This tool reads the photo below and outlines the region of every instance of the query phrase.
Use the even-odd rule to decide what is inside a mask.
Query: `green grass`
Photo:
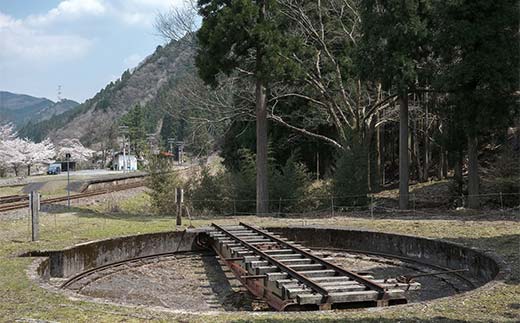
[[[5,196],[22,194],[22,192],[23,186],[3,186],[5,187],[0,187],[0,196]]]
[[[508,281],[497,284],[494,288],[467,295],[460,295],[451,299],[443,299],[423,304],[367,311],[304,313],[253,315],[230,313],[208,316],[204,315],[167,313],[80,301],[71,300],[60,294],[48,291],[29,280],[25,271],[33,259],[16,257],[19,253],[39,249],[56,249],[91,240],[124,235],[171,230],[175,229],[173,217],[158,217],[143,215],[129,215],[125,213],[105,213],[109,206],[99,206],[97,210],[75,209],[70,213],[44,214],[41,220],[41,241],[34,243],[28,242],[29,234],[27,220],[0,220],[0,321],[10,322],[23,318],[38,319],[65,322],[129,322],[149,320],[166,321],[184,321],[215,322],[233,320],[269,322],[280,321],[344,321],[367,322],[440,321],[460,320],[469,322],[514,321],[520,316],[520,285],[519,262],[520,224],[512,218],[490,220],[474,219],[375,219],[352,217],[336,217],[323,219],[299,218],[247,217],[193,219],[193,226],[204,226],[212,222],[229,223],[244,221],[264,226],[277,225],[302,225],[303,221],[308,225],[345,226],[418,235],[449,240],[471,246],[495,251],[508,261],[513,270],[513,275]],[[143,214],[143,205],[147,201],[144,194],[122,202],[118,207],[120,211]]]

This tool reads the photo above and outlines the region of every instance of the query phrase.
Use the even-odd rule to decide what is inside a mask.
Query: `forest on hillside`
[[[502,182],[504,191],[519,194],[518,52],[518,2],[509,0],[441,1],[322,0],[318,1],[292,0],[236,1],[201,0],[193,7],[173,10],[158,17],[156,26],[165,37],[195,47],[198,75],[186,80],[170,94],[170,104],[182,101],[193,129],[217,129],[223,136],[219,148],[229,174],[249,173],[246,180],[235,177],[232,196],[256,200],[256,212],[262,213],[270,211],[269,201],[277,198],[273,190],[290,191],[299,189],[288,185],[282,189],[271,179],[299,169],[309,178],[327,178],[332,183],[328,193],[338,196],[365,195],[393,185],[399,185],[399,205],[403,210],[409,207],[409,183],[453,177],[453,194],[466,194],[468,207],[478,208],[482,174]],[[198,13],[202,18],[202,27],[195,31],[194,17]],[[245,192],[239,188],[247,181],[256,187]]]

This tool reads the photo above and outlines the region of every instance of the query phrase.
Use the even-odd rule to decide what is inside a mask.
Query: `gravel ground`
[[[203,311],[262,311],[269,310],[267,305],[254,300],[233,276],[233,274],[212,255],[196,254],[179,254],[181,255],[156,258],[150,260],[128,263],[122,266],[103,270],[86,277],[70,286],[69,288],[86,296],[105,299],[115,302],[135,305],[158,306],[176,310]],[[320,252],[332,258],[332,262],[356,272],[367,272],[373,275],[375,279],[394,278],[400,275],[409,275],[435,272],[431,268],[413,263],[404,263],[398,260],[343,252],[320,250]],[[465,283],[450,275],[420,277],[416,281],[422,284],[421,290],[409,291],[407,295],[409,302],[419,302],[452,295],[470,289]]]
[[[251,310],[256,307],[254,301],[226,267],[220,265],[216,257],[212,255],[194,254],[180,254],[176,256],[170,256],[126,264],[125,266],[103,270],[87,277],[73,284],[69,288],[87,296],[106,299],[117,302],[137,305],[160,306],[172,309],[177,309],[199,311],[226,311]]]

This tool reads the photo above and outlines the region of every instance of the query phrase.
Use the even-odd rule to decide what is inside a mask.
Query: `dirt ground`
[[[162,256],[156,258],[126,263],[120,266],[101,270],[86,277],[70,286],[71,290],[86,296],[108,300],[118,303],[137,305],[157,306],[175,310],[194,311],[269,311],[268,305],[255,300],[233,275],[231,271],[212,254],[187,253],[174,256]],[[401,275],[412,275],[436,272],[436,270],[416,263],[406,263],[399,260],[366,255],[354,254],[339,251],[317,250],[334,263],[354,272],[368,272],[376,279],[395,278]],[[419,302],[452,295],[472,289],[467,283],[452,275],[439,275],[416,278],[417,282],[421,283],[421,290],[407,292],[408,302]]]

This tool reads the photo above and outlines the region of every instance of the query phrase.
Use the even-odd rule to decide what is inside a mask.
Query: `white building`
[[[117,153],[114,158],[113,163],[113,169],[115,170],[119,170],[136,171],[137,169],[137,159],[135,155],[129,155],[123,156],[123,154],[121,153]]]

